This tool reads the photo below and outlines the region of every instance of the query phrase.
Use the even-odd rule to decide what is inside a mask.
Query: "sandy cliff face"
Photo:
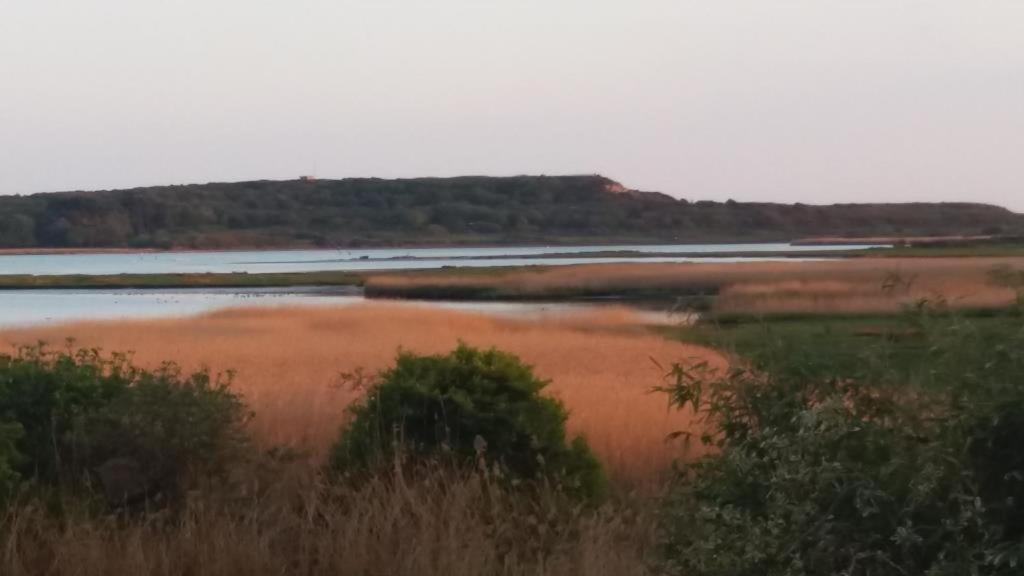
[[[631,190],[627,188],[619,182],[610,181],[605,184],[604,188],[606,192],[619,194],[631,192]]]

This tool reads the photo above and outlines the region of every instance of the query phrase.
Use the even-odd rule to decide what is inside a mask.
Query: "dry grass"
[[[959,307],[990,307],[1007,305],[1015,300],[1016,291],[991,281],[991,272],[996,268],[1024,269],[1024,258],[893,258],[877,259],[863,258],[812,262],[780,262],[588,265],[540,268],[483,274],[436,273],[373,276],[366,281],[368,289],[379,295],[426,288],[487,288],[498,296],[542,298],[546,295],[581,293],[629,294],[641,291],[683,295],[699,293],[719,293],[714,309],[729,313],[814,312],[892,312],[921,298],[942,298]]]
[[[164,576],[307,575],[400,576],[557,575],[626,576],[646,574],[655,525],[649,499],[610,504],[599,510],[580,510],[547,493],[536,500],[519,498],[495,488],[483,477],[440,470],[414,482],[384,478],[360,489],[323,490],[307,474],[277,482],[274,490],[240,505],[224,506],[223,497],[197,502],[182,516],[173,518],[150,517],[146,522],[121,523],[111,519],[74,518],[59,521],[32,507],[13,509],[0,522],[0,572],[6,576],[50,575],[59,576]]]
[[[993,281],[992,272],[1000,266],[1023,267],[1024,260],[1018,259],[896,259],[892,261],[868,260],[817,263],[804,269],[785,269],[761,280],[752,279],[724,286],[715,302],[715,311],[729,313],[853,313],[894,312],[921,300],[942,301],[955,308],[995,308],[1009,305],[1016,300],[1017,290]]]
[[[563,399],[570,411],[570,429],[585,434],[615,480],[638,482],[652,479],[680,449],[663,441],[667,433],[688,426],[688,415],[669,411],[665,397],[647,392],[664,374],[651,359],[667,366],[673,362],[701,359],[721,367],[723,359],[710,350],[668,341],[645,332],[632,314],[621,309],[540,321],[502,319],[398,304],[375,304],[344,308],[235,309],[198,317],[161,320],[80,323],[62,326],[0,332],[0,342],[18,345],[42,340],[54,345],[74,337],[76,346],[101,348],[107,351],[133,351],[136,363],[151,367],[170,359],[190,370],[206,366],[215,371],[236,370],[236,386],[255,411],[254,434],[262,443],[300,446],[321,453],[335,439],[344,419],[344,409],[361,393],[341,384],[339,374],[361,369],[371,374],[390,365],[399,348],[422,353],[445,353],[462,340],[474,346],[493,346],[515,353],[534,366],[541,377],[552,380],[548,392]]]
[[[170,358],[187,368],[237,369],[236,385],[257,413],[253,432],[267,444],[292,444],[314,450],[309,460],[273,462],[262,459],[236,470],[231,480],[196,494],[183,515],[152,515],[139,522],[72,514],[57,518],[36,506],[12,506],[0,520],[0,575],[104,576],[109,575],[211,576],[303,574],[466,576],[485,574],[516,576],[639,576],[648,574],[656,535],[655,500],[650,491],[617,491],[614,499],[599,509],[582,508],[543,488],[532,498],[498,489],[482,474],[443,469],[411,476],[389,475],[361,487],[324,486],[315,472],[318,455],[336,436],[346,407],[360,392],[338,385],[340,371],[377,370],[390,364],[398,347],[423,352],[446,352],[462,339],[473,345],[494,346],[519,354],[554,382],[548,390],[564,399],[572,412],[570,427],[586,434],[615,477],[627,481],[654,480],[676,451],[662,441],[667,432],[687,425],[687,415],[667,411],[665,399],[647,392],[662,376],[650,357],[664,363],[696,357],[720,365],[723,359],[709,350],[661,340],[637,325],[638,318],[624,309],[531,321],[519,321],[400,305],[376,305],[347,308],[235,309],[199,317],[151,321],[85,323],[1,333],[0,342],[21,344],[44,340],[57,344],[72,336],[76,345],[135,351],[135,362],[150,367]]]

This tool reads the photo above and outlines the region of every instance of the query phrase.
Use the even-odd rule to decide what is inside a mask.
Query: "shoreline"
[[[177,249],[166,250],[151,248],[0,248],[0,257],[11,256],[136,255],[211,254],[267,252],[321,252],[325,255],[338,254],[339,258],[316,260],[312,262],[404,261],[461,260],[486,260],[521,259],[542,261],[563,258],[589,259],[610,258],[627,258],[641,261],[659,258],[688,258],[698,260],[717,258],[756,259],[761,258],[784,259],[814,258],[821,259],[897,258],[908,257],[922,258],[945,257],[1011,257],[1024,256],[1024,242],[957,244],[936,243],[907,246],[866,243],[810,243],[794,241],[789,243],[783,242],[734,242],[705,244],[689,243],[665,244],[652,243],[526,244],[409,245],[392,247],[354,248],[297,248]],[[475,249],[491,249],[496,248],[548,249],[551,251],[532,254],[494,254],[434,256],[403,255],[374,257],[366,254],[356,257],[344,257],[343,253],[406,250]],[[640,247],[763,246],[767,244],[787,244],[793,249],[771,250],[680,251],[654,251],[646,252],[634,249]],[[571,251],[572,248],[606,248],[611,249],[591,251]],[[272,263],[292,263],[288,260],[279,260]]]
[[[683,241],[664,239],[633,239],[618,241],[608,240],[597,241],[580,238],[561,241],[483,242],[464,242],[400,244],[377,246],[338,246],[334,247],[312,246],[242,246],[227,248],[186,248],[182,247],[166,248],[97,247],[92,248],[50,247],[16,248],[0,248],[0,256],[37,255],[94,254],[207,253],[254,252],[285,252],[318,251],[331,252],[387,250],[506,248],[558,248],[581,247],[649,246],[761,245],[766,244],[778,244],[797,245],[791,240],[755,240]]]
[[[546,265],[541,257],[533,265],[414,268],[395,270],[352,270],[256,273],[148,273],[130,274],[0,275],[0,290],[93,289],[240,288],[334,287],[345,286],[363,288],[369,298],[443,300],[545,300],[642,299],[677,297],[703,299],[717,294],[722,288],[739,283],[778,284],[783,293],[799,292],[819,284],[826,292],[843,279],[858,281],[862,290],[877,291],[893,277],[935,276],[942,285],[958,281],[965,272],[977,277],[978,289],[994,284],[993,275],[1002,270],[1009,283],[1024,272],[1024,256],[994,257],[893,258],[868,254],[857,258],[752,260],[728,262],[650,262],[642,258],[619,263],[588,262],[566,265]],[[905,291],[920,282],[908,282]]]

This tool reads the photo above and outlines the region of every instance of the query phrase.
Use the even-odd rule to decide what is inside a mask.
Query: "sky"
[[[1012,0],[108,0],[0,0],[0,194],[253,179],[288,179],[311,173],[321,178],[600,173],[635,189],[659,191],[691,199],[820,203],[883,201],[969,201],[997,203],[1024,212],[1024,1]]]

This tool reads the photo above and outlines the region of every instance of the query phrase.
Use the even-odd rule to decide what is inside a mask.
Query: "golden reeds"
[[[991,273],[998,268],[1024,269],[1024,258],[863,258],[809,262],[787,261],[782,262],[602,264],[524,269],[486,274],[449,273],[383,274],[369,277],[366,288],[376,296],[401,295],[412,290],[491,289],[493,297],[536,298],[577,293],[627,294],[639,292],[656,292],[666,295],[718,294],[714,310],[729,313],[813,312],[891,312],[924,298],[942,299],[955,307],[996,307],[1012,303],[1016,297],[1015,291],[994,281]]]
[[[256,438],[266,445],[288,444],[321,454],[337,436],[345,416],[345,408],[360,396],[340,375],[360,371],[371,375],[391,364],[399,348],[421,353],[438,353],[450,350],[461,340],[474,346],[495,347],[517,354],[534,367],[540,377],[552,380],[547,392],[562,399],[570,410],[570,430],[584,434],[615,480],[644,482],[654,478],[681,449],[665,442],[666,434],[688,426],[688,414],[668,410],[666,397],[648,391],[661,382],[664,368],[674,362],[707,361],[721,367],[725,360],[708,349],[664,340],[637,327],[638,319],[622,309],[534,321],[504,319],[397,304],[370,304],[355,307],[329,308],[235,309],[197,317],[157,320],[90,322],[61,326],[14,330],[0,333],[0,343],[23,344],[44,341],[59,346],[70,336],[78,347],[96,347],[109,351],[133,351],[136,363],[150,368],[170,359],[188,370],[206,367],[214,371],[235,370],[235,384],[257,415],[252,427]]]

